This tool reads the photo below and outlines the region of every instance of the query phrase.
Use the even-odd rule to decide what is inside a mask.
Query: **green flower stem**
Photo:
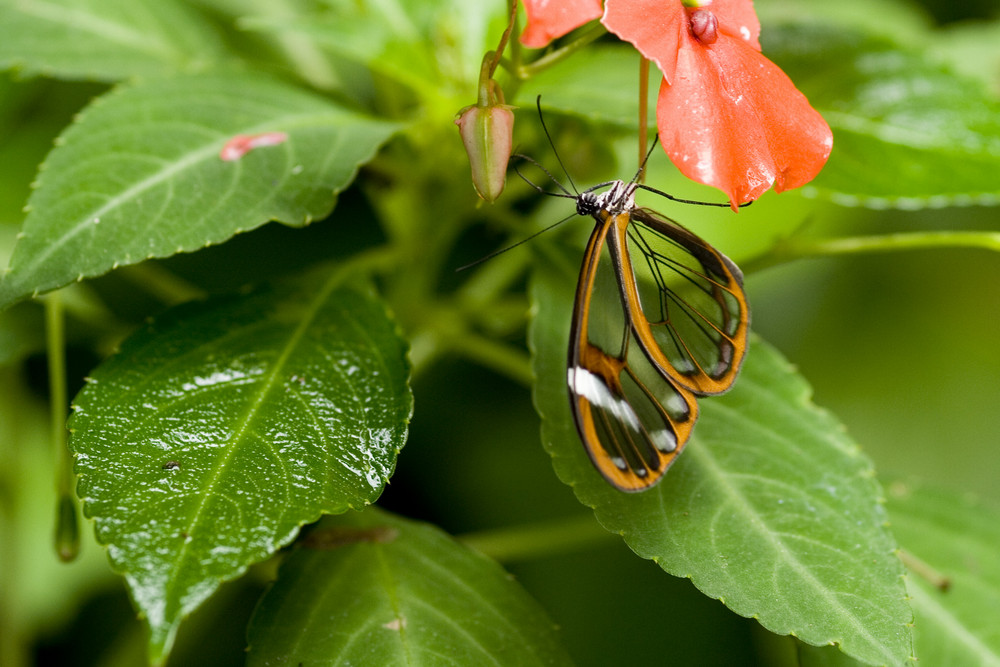
[[[50,418],[53,453],[56,461],[56,482],[58,510],[54,536],[54,545],[59,558],[65,562],[75,559],[79,550],[79,532],[76,509],[72,496],[74,479],[71,456],[66,444],[66,423],[68,404],[66,380],[64,311],[59,291],[55,291],[45,298],[46,334],[50,401]]]
[[[523,350],[509,346],[479,334],[468,327],[468,317],[459,308],[446,305],[437,308],[423,320],[423,327],[410,335],[412,374],[416,376],[429,367],[443,354],[458,354],[495,371],[527,387],[531,386],[533,377],[528,356]]]
[[[604,543],[608,543],[617,537],[600,526],[591,513],[573,517],[512,527],[477,532],[459,536],[459,540],[468,546],[496,560],[507,563],[561,555]]]
[[[803,258],[878,252],[886,252],[930,248],[961,247],[1000,251],[1000,232],[937,231],[933,232],[911,232],[883,235],[843,238],[824,240],[786,239],[778,243],[769,253],[743,264],[742,268],[748,273]]]
[[[500,343],[492,339],[470,333],[447,340],[451,350],[495,371],[526,387],[530,387],[534,381],[529,357],[523,350]]]
[[[519,37],[510,41],[510,49],[511,57],[509,63],[511,67],[504,66],[510,71],[515,71],[519,70],[523,59],[523,49]],[[520,36],[521,32],[520,18],[516,6],[517,0],[512,0],[512,13],[514,17],[513,34]]]
[[[145,262],[138,264],[119,268],[118,271],[121,276],[140,287],[166,305],[174,305],[192,300],[205,298],[207,294],[201,289],[193,285],[157,263],[151,262]]]
[[[521,66],[510,71],[519,80],[527,80],[544,70],[555,65],[604,35],[608,32],[599,22],[595,22],[592,26],[582,31],[576,39],[562,47],[551,52],[526,65]],[[508,67],[509,63],[502,61],[503,66]]]
[[[68,405],[66,381],[64,311],[59,291],[55,291],[46,296],[44,300],[50,404],[50,421],[53,449],[58,461],[58,472],[57,487],[60,494],[72,492],[71,463],[66,445],[66,429],[65,425]]]
[[[354,276],[363,276],[367,277],[373,274],[382,274],[392,271],[400,259],[402,252],[400,248],[390,245],[384,245],[371,248],[354,255],[344,261],[337,264],[336,272],[338,281],[347,280]]]
[[[924,561],[913,554],[903,549],[899,549],[898,554],[900,559],[909,571],[924,579],[928,583],[943,592],[947,592],[950,588],[951,584],[951,580]]]
[[[511,33],[517,22],[517,15],[518,4],[517,0],[512,0],[509,2],[510,16],[507,27],[502,34],[499,44],[495,52],[488,54],[491,61],[486,77],[488,79],[492,77],[500,61],[509,39]],[[479,103],[482,104],[482,98]]]
[[[487,308],[489,304],[506,292],[511,285],[522,277],[527,269],[531,258],[527,252],[517,252],[515,253],[505,253],[502,260],[492,261],[486,261],[479,265],[473,274],[459,289],[456,296],[458,301],[472,312],[477,312]]]

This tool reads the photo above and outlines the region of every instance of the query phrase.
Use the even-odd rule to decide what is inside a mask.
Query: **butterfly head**
[[[635,206],[634,195],[637,187],[636,183],[618,180],[610,183],[611,188],[599,194],[592,190],[583,191],[576,199],[577,214],[595,217],[602,211],[608,211],[612,216],[620,213],[633,210]]]

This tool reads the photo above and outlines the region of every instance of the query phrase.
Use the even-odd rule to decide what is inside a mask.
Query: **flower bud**
[[[704,9],[696,9],[690,12],[690,23],[692,32],[699,41],[704,44],[712,44],[716,42],[718,38],[718,19],[712,11]]]
[[[493,104],[488,106],[475,105],[464,108],[455,122],[458,127],[470,162],[473,185],[481,198],[491,203],[499,197],[504,188],[507,166],[512,149],[512,133],[514,120],[513,107],[505,104]]]

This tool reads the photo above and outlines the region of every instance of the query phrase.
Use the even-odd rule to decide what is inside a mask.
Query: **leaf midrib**
[[[312,302],[308,306],[301,320],[291,334],[269,373],[262,377],[262,381],[248,402],[247,408],[242,417],[238,420],[228,444],[222,450],[205,479],[200,500],[186,525],[186,534],[193,535],[195,526],[199,523],[230,461],[244,441],[244,436],[258,414],[268,395],[281,375],[290,356],[298,346],[308,328],[315,320],[322,306],[342,280],[342,273],[334,272]],[[185,540],[174,558],[174,564],[167,581],[175,581],[179,570],[184,562],[192,540]]]
[[[138,51],[155,55],[159,58],[173,59],[179,54],[166,43],[150,34],[131,29],[122,23],[117,23],[88,12],[36,0],[34,2],[17,4],[16,9],[25,15],[30,16],[56,24],[66,26],[74,31],[90,33],[94,37],[130,47]]]
[[[943,606],[923,589],[920,585],[915,584],[908,587],[908,592],[923,613],[927,616],[932,617],[944,628],[953,639],[958,641],[983,660],[982,665],[1000,667],[1000,656],[969,630],[960,620],[955,618],[952,612]]]
[[[885,644],[870,633],[855,615],[843,605],[838,597],[830,594],[828,590],[794,554],[794,550],[789,549],[783,540],[776,538],[774,532],[763,528],[769,527],[769,522],[753,508],[747,497],[731,484],[725,470],[719,466],[717,460],[706,447],[692,447],[689,455],[699,461],[703,471],[713,477],[716,488],[729,499],[730,505],[734,507],[747,518],[746,525],[755,527],[756,531],[803,581],[812,588],[837,612],[850,621],[851,625],[860,636],[867,638],[870,646],[875,647],[885,656],[888,663],[892,663],[896,658]],[[664,509],[664,522],[669,520]],[[843,644],[843,639],[839,639],[839,643]]]

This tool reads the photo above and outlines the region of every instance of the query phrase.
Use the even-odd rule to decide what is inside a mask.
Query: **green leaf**
[[[690,578],[705,595],[722,600],[734,612],[758,619],[764,627],[778,634],[793,634],[811,645],[837,644],[850,655],[872,664],[903,663],[911,652],[910,619],[901,573],[871,465],[832,417],[809,403],[809,387],[771,347],[755,339],[735,388],[723,397],[701,399],[702,417],[683,455],[658,486],[642,494],[622,494],[605,483],[585,455],[572,421],[565,381],[568,334],[577,269],[569,254],[552,252],[536,273],[532,289],[535,316],[530,334],[536,378],[535,403],[543,419],[542,438],[553,459],[556,472],[609,531],[619,533],[637,554],[656,561],[667,573]]]
[[[1000,170],[1000,106],[979,82],[959,76],[938,64],[924,52],[901,47],[886,39],[832,25],[797,24],[763,32],[764,52],[781,66],[833,128],[835,146],[827,165],[809,187],[840,204],[876,207],[920,208],[969,204],[995,205],[1000,202],[1000,182],[995,176]]]
[[[411,407],[405,346],[381,303],[368,291],[340,286],[337,273],[324,284],[304,280],[247,295],[182,306],[167,313],[125,341],[120,352],[101,365],[75,400],[70,439],[86,515],[95,519],[98,540],[108,546],[113,566],[125,576],[136,603],[152,628],[151,655],[158,659],[168,652],[179,622],[218,587],[293,539],[299,527],[321,515],[365,506],[377,498],[395,466],[396,455],[404,443]]]
[[[888,507],[893,529],[904,551],[903,558],[911,565],[907,582],[916,618],[916,655],[924,665],[1000,665],[1000,562],[997,557],[1000,540],[1000,512],[958,493],[917,483],[896,481],[888,485]]]
[[[2,494],[0,501],[0,587],[3,597],[5,611],[0,623],[3,629],[4,666],[30,664],[30,642],[53,624],[68,622],[67,609],[83,609],[98,591],[107,591],[114,585],[113,576],[108,570],[106,557],[90,535],[82,535],[80,555],[69,567],[53,554],[53,522],[56,496],[53,486],[53,458],[50,417],[47,404],[24,390],[23,369],[0,366],[0,487]],[[18,646],[26,650],[19,654]]]
[[[423,0],[327,0],[325,10],[292,18],[264,15],[243,19],[240,25],[253,29],[304,34],[342,57],[350,59],[418,91],[426,98],[433,94],[474,95],[474,90],[468,87],[477,81],[484,52],[494,47],[506,25],[506,4],[446,0],[429,3]]]
[[[330,213],[337,193],[352,181],[358,169],[399,126],[364,117],[333,102],[265,76],[242,73],[226,73],[151,80],[110,93],[85,111],[79,121],[65,132],[43,166],[8,272],[0,283],[0,307],[33,294],[104,273],[116,267],[202,248],[274,220],[300,226]],[[279,145],[257,148],[235,161],[220,160],[220,149],[237,134],[250,135],[266,132],[287,132],[287,140]]]
[[[803,2],[799,0],[772,0],[754,7],[761,22],[764,35],[773,30],[781,30],[783,24],[808,22],[838,26],[838,29],[891,37],[898,40],[926,39],[932,19],[921,6],[908,0],[880,0],[876,12],[868,0],[839,0],[835,2]]]
[[[53,139],[93,97],[106,91],[106,87],[100,84],[59,82],[45,79],[17,80],[11,75],[0,75],[0,163],[3,167],[0,183],[0,247],[0,266],[7,266],[14,235],[24,219],[24,207],[39,165],[51,149]],[[8,227],[14,227],[9,247],[6,236]]]
[[[995,99],[1000,92],[1000,82],[995,75],[1000,66],[1000,53],[996,47],[1000,40],[1000,21],[993,21],[968,21],[953,23],[944,26],[930,45],[932,57],[945,61],[949,67],[963,76],[976,79],[993,93]]]
[[[533,107],[536,96],[541,95],[544,109],[575,115],[597,121],[625,127],[636,127],[638,118],[636,87],[622,85],[622,81],[638,81],[639,57],[635,49],[629,46],[596,44],[574,54],[563,62],[542,71],[527,81],[518,91],[516,102],[524,107]],[[649,94],[647,116],[650,128],[655,128],[657,91],[662,77],[655,65],[651,63],[649,75]]]
[[[177,70],[197,68],[219,60],[222,52],[219,38],[204,17],[178,0],[157,0],[153,3],[130,0],[5,0],[0,3],[0,68],[18,68],[22,74],[66,78],[114,81],[135,76],[162,74]]]
[[[45,349],[45,334],[43,313],[38,303],[25,303],[0,313],[0,367],[12,364],[33,353],[40,352]]]
[[[323,520],[283,564],[277,581],[262,599],[249,626],[249,665],[432,665],[567,665],[571,662],[557,640],[555,626],[540,607],[497,563],[459,544],[438,529],[372,509]]]
[[[795,644],[797,661],[796,667],[858,667],[865,664],[839,651],[834,647],[817,647],[798,642]]]

